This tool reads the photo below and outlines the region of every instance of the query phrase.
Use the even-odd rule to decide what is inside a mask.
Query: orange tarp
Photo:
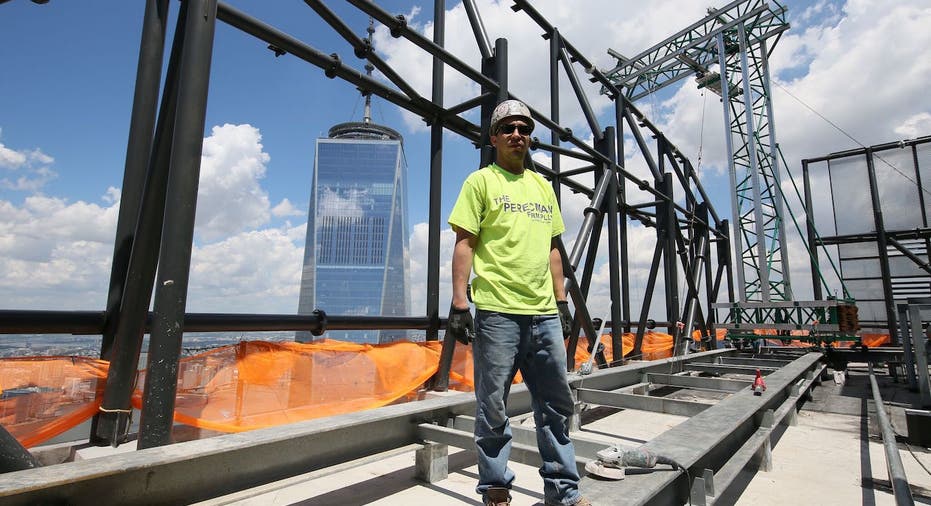
[[[28,357],[0,359],[0,424],[27,448],[47,440],[83,422],[97,412],[100,398],[96,393],[99,379],[105,379],[108,368],[108,362],[89,358],[52,356],[48,357]]]
[[[629,356],[633,349],[636,337],[635,333],[623,333],[623,356],[628,358],[642,360],[653,360],[672,357],[672,351],[673,335],[649,331],[644,334],[641,349],[641,356],[637,357]],[[575,363],[577,368],[589,359],[590,355],[587,350],[587,342],[584,338],[580,338],[575,355]],[[614,358],[611,334],[604,334],[599,338],[604,347],[605,360],[610,363]]]
[[[437,372],[441,342],[402,342],[380,345],[369,345],[323,340],[312,343],[246,341],[180,359],[174,421],[197,427],[225,432],[238,432],[373,408],[415,398],[422,385]],[[41,443],[85,421],[97,412],[108,367],[107,361],[76,357],[25,357],[0,359],[0,424],[28,448]],[[471,347],[456,346],[450,373],[450,389],[470,392],[474,388]],[[672,350],[672,335],[649,332],[644,337],[641,358],[647,360],[670,357]],[[140,409],[146,371],[140,371],[132,404]],[[628,357],[633,347],[635,334],[624,334],[623,353]],[[582,338],[576,354],[577,366],[589,359]],[[602,337],[608,361],[612,359],[610,334]]]

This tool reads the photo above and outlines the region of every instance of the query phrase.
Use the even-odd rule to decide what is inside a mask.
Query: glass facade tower
[[[408,315],[410,302],[406,170],[401,136],[392,129],[370,123],[342,123],[330,129],[329,137],[317,139],[314,174],[310,199],[298,314],[311,314],[316,308],[330,315],[362,316],[386,315],[397,316]],[[409,338],[406,330],[335,330],[325,333],[328,338],[361,343],[386,343]],[[302,343],[314,338],[309,332],[297,332],[296,339]]]

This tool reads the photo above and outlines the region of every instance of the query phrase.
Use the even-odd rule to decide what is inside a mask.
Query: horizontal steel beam
[[[764,411],[778,409],[793,393],[793,388],[800,379],[810,377],[819,366],[820,354],[810,353],[769,375],[767,390],[758,396],[747,390],[735,393],[708,409],[686,420],[646,443],[644,447],[655,454],[670,458],[687,468],[691,476],[701,476],[705,469],[717,469],[757,431]],[[593,502],[607,504],[623,496],[625,504],[683,504],[689,501],[690,485],[685,473],[668,471],[664,469],[640,474],[629,474],[624,481],[605,481],[584,477],[580,486]]]
[[[794,360],[765,359],[759,358],[735,357],[722,357],[720,361],[721,364],[730,365],[739,365],[757,367],[771,367],[776,368],[784,366],[792,362]]]
[[[777,368],[769,367],[754,367],[737,365],[715,364],[688,364],[686,368],[687,370],[710,373],[721,374],[738,374],[755,375],[756,370],[760,370],[762,375],[766,375],[774,372]]]
[[[578,400],[582,402],[624,409],[634,409],[642,411],[649,411],[681,416],[691,417],[709,408],[711,404],[643,395],[630,394],[587,389],[578,389]]]
[[[750,381],[709,377],[705,377],[684,375],[672,375],[656,373],[650,373],[647,378],[651,383],[670,386],[694,389],[730,392],[737,392],[753,384]]]

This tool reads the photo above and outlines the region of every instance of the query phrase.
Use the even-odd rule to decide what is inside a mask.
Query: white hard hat
[[[505,118],[514,117],[521,117],[531,128],[535,128],[535,123],[531,117],[529,108],[522,102],[518,100],[505,100],[496,106],[491,116],[490,134],[495,135],[497,131],[498,123]]]

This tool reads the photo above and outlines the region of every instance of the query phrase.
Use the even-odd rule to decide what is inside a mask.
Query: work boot
[[[492,487],[487,489],[483,495],[483,501],[485,506],[509,506],[511,498],[509,493],[509,489],[502,487]]]

